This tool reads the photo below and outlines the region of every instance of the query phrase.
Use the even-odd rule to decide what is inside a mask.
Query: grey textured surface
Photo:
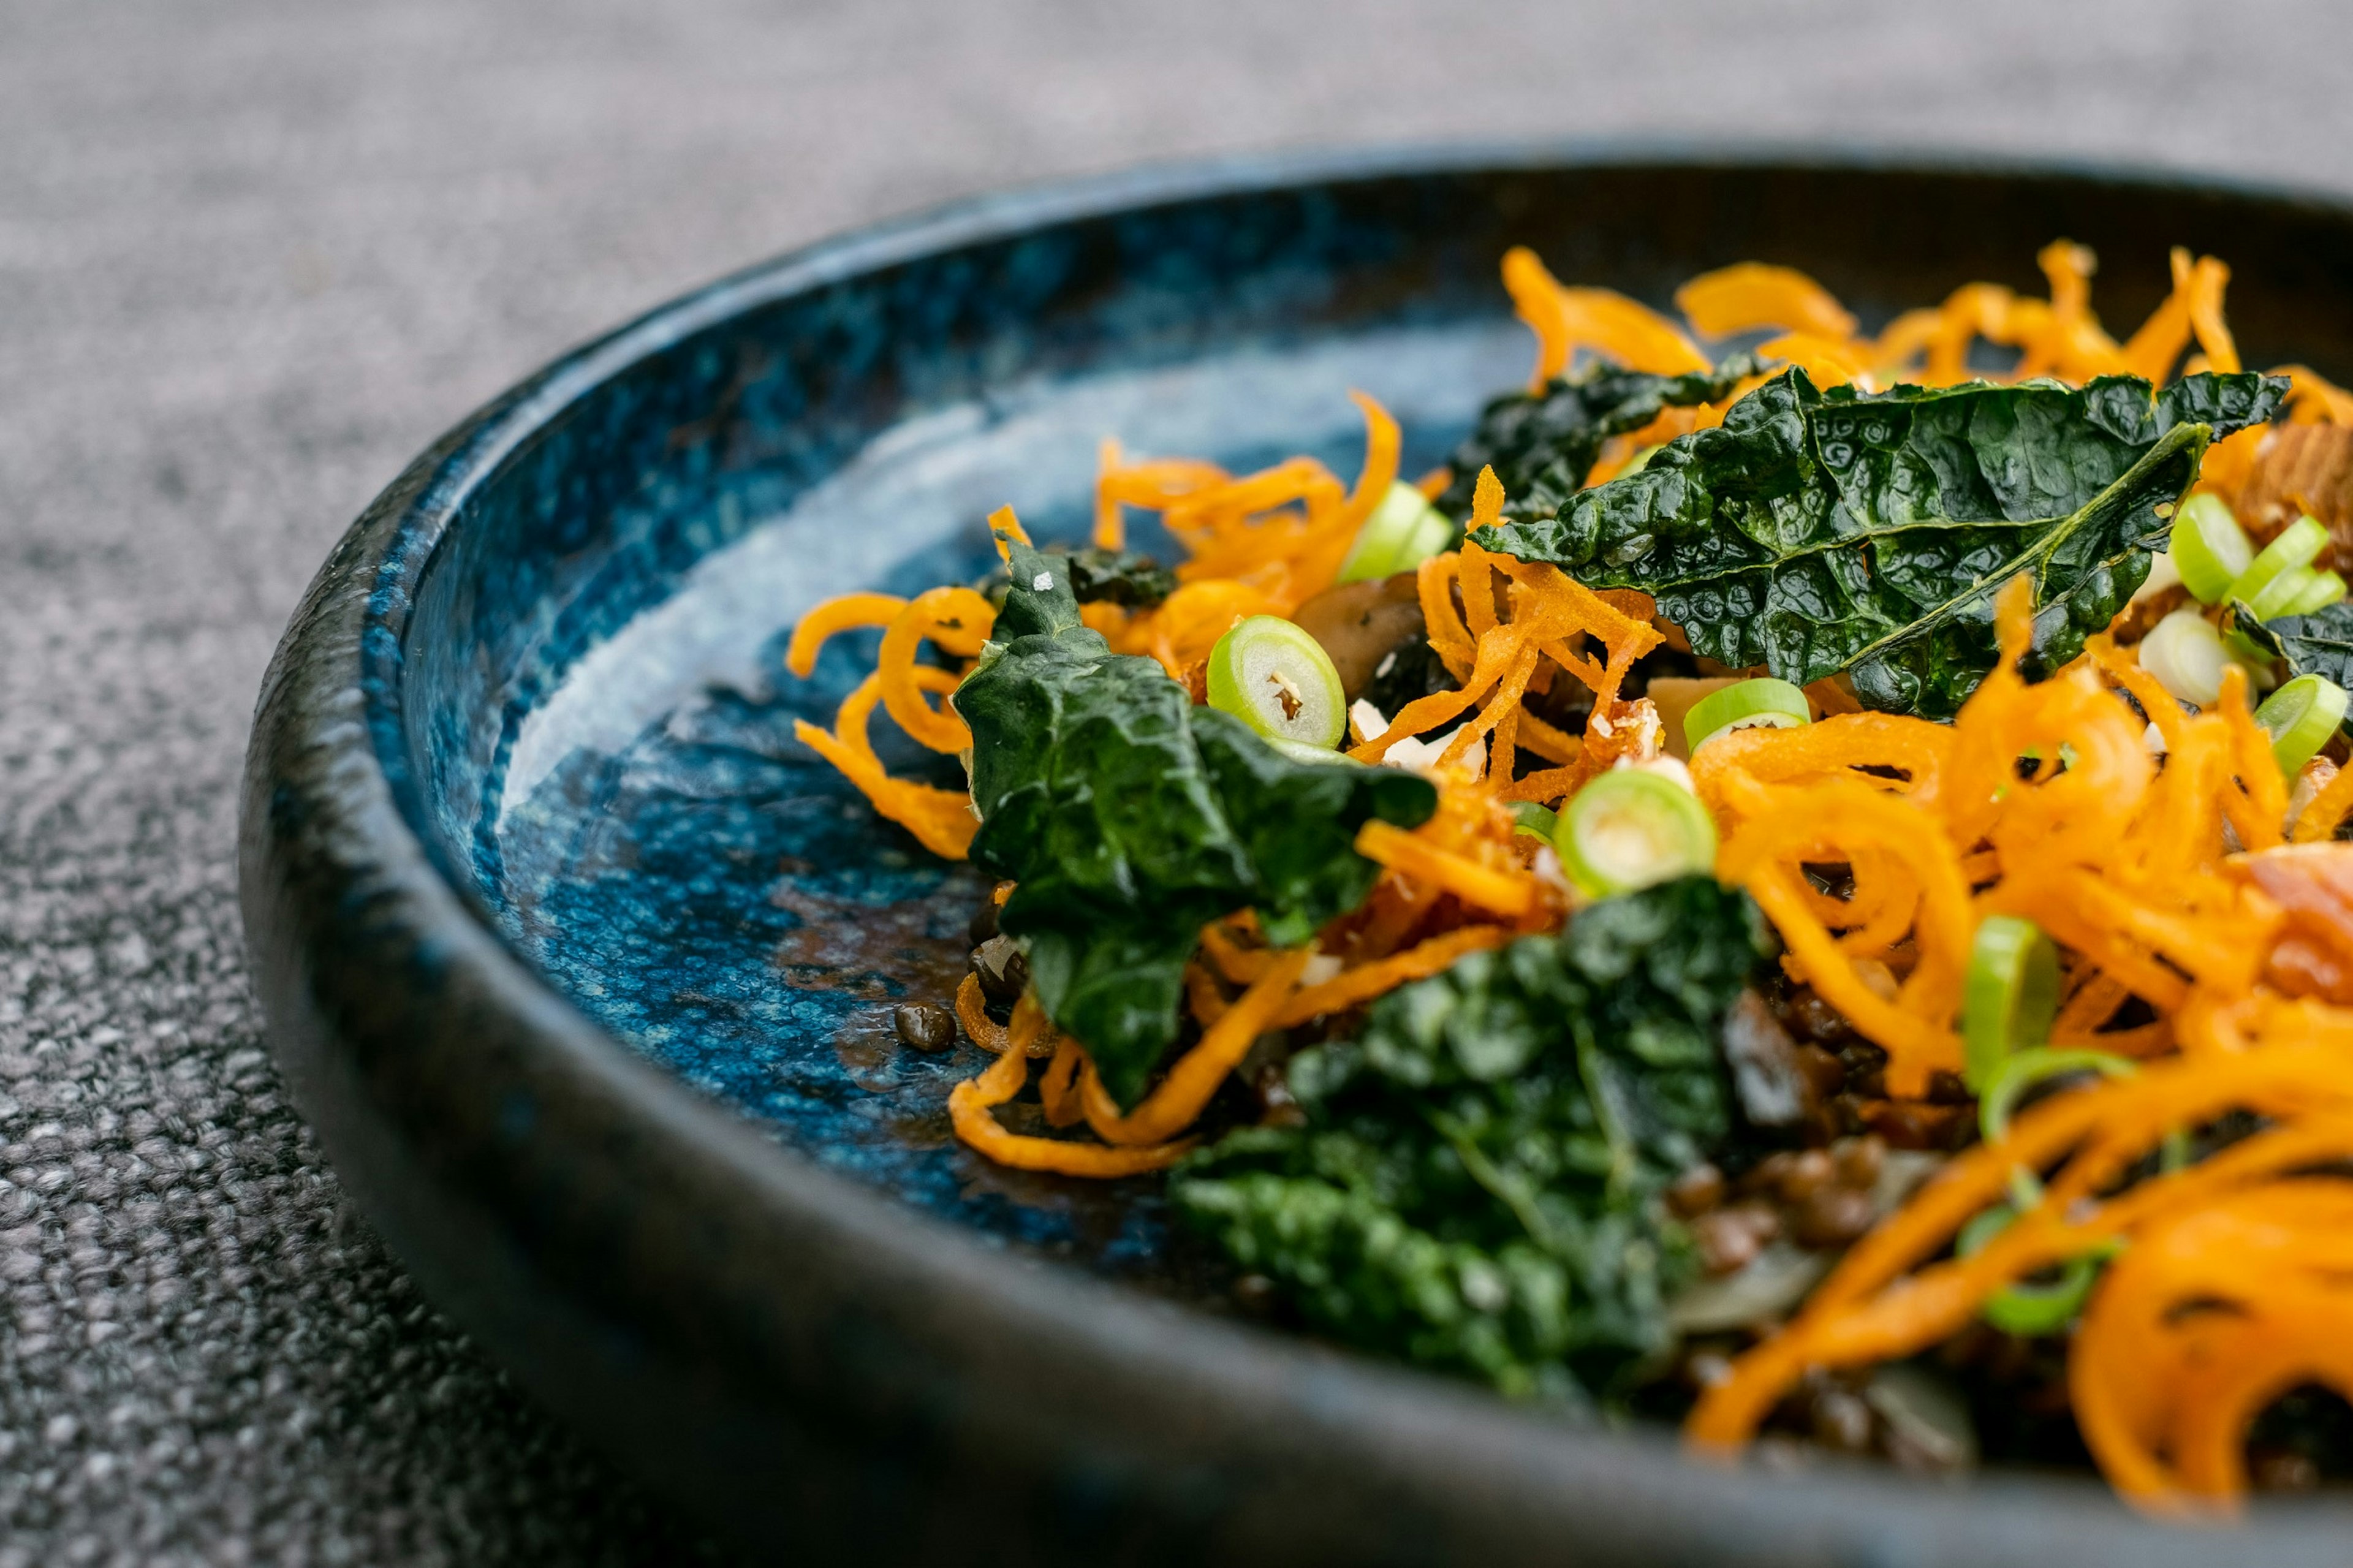
[[[1699,1],[1482,5],[1202,0],[1127,7],[1012,0],[895,4],[342,4],[0,0],[0,1568],[32,1563],[656,1562],[691,1554],[691,1531],[546,1422],[418,1296],[343,1196],[268,1064],[242,968],[233,898],[233,788],[254,689],[286,614],[343,524],[441,426],[564,347],[699,279],[842,226],[1006,182],[1213,150],[1461,135],[1621,132],[1852,139],[2111,157],[2353,190],[2353,13],[2339,5],[1993,0],[1952,6]]]

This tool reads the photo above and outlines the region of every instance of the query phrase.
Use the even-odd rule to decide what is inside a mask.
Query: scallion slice
[[[1514,803],[1512,807],[1515,819],[1514,835],[1528,835],[1547,843],[1555,842],[1558,832],[1558,813],[1537,803],[1524,801]]]
[[[2348,585],[2344,577],[2335,571],[2312,572],[2305,592],[2280,613],[2285,616],[2305,616],[2314,614],[2346,598]]]
[[[2163,617],[2137,646],[2138,662],[2172,697],[2202,708],[2212,704],[2219,696],[2222,673],[2232,660],[2220,633],[2200,610],[2185,606]]]
[[[2258,707],[2253,717],[2273,737],[2273,752],[2284,773],[2292,779],[2328,740],[2344,721],[2348,707],[2348,691],[2329,679],[2316,674],[2305,674],[2284,683]]]
[[[1561,812],[1554,843],[1573,882],[1590,897],[1606,897],[1713,868],[1716,848],[1716,832],[1706,809],[1690,791],[1661,773],[1620,766],[1601,774],[1579,791]]]
[[[1712,693],[1693,705],[1683,720],[1688,749],[1694,753],[1708,741],[1736,729],[1755,727],[1793,728],[1810,721],[1810,707],[1802,689],[1778,679],[1762,678],[1742,681]]]
[[[1268,744],[1290,760],[1300,763],[1327,765],[1365,766],[1363,763],[1342,751],[1275,736],[1265,736]]]
[[[1455,543],[1455,527],[1452,521],[1434,508],[1428,508],[1422,514],[1413,532],[1392,563],[1392,573],[1413,570],[1425,561],[1445,552]]]
[[[2327,529],[2315,519],[2306,514],[2285,529],[2257,553],[2245,570],[2228,586],[2228,597],[2253,606],[2275,579],[2295,568],[2307,567],[2329,541]]]
[[[2008,1060],[2021,1051],[2045,1045],[2058,1005],[2057,950],[2035,921],[2014,916],[1990,915],[1978,924],[1966,981],[1962,1020],[1965,1052],[1964,1080],[1969,1089],[1983,1090]]]
[[[1382,578],[1417,566],[1420,561],[1441,551],[1451,535],[1451,525],[1412,484],[1394,482],[1361,527],[1337,574],[1337,583]]]
[[[2116,1054],[2085,1048],[2057,1049],[2040,1046],[2015,1052],[2004,1059],[1979,1089],[1980,1132],[1986,1142],[1997,1142],[2006,1135],[2018,1101],[2030,1088],[2049,1079],[2094,1070],[2112,1078],[2130,1077],[2138,1069],[2132,1061]]]
[[[2215,495],[2200,493],[2182,503],[2176,516],[2168,552],[2182,584],[2195,598],[2207,605],[2219,602],[2253,561],[2253,548],[2227,504]]]
[[[1274,616],[1260,616],[1240,620],[1215,646],[1207,668],[1209,705],[1240,719],[1261,735],[1327,749],[1336,746],[1345,730],[1345,702],[1342,684],[1330,658],[1312,636],[1293,623]]]
[[[2004,1288],[1988,1298],[1980,1312],[1988,1324],[2005,1332],[2025,1337],[2059,1333],[2078,1315],[2096,1281],[2100,1259],[2095,1255],[2083,1255],[2067,1260],[2056,1279],[2047,1283],[2020,1283]],[[1964,1259],[1976,1254],[2016,1219],[2017,1211],[2008,1205],[1997,1205],[1972,1217],[1961,1229],[1954,1243],[1957,1255]]]
[[[2049,1079],[2092,1070],[2114,1078],[2131,1077],[2138,1069],[2127,1058],[2097,1050],[2032,1047],[2010,1056],[1979,1091],[1980,1132],[1987,1142],[1996,1142],[2007,1134],[2014,1107],[2028,1089]],[[2055,1282],[2010,1285],[1987,1300],[1982,1314],[1990,1325],[2021,1336],[2058,1332],[2078,1314],[2094,1281],[2101,1263],[2116,1250],[2111,1247],[2067,1260]],[[2010,1172],[2011,1201],[1983,1211],[1965,1225],[1956,1240],[1956,1252],[1963,1258],[1973,1255],[2023,1211],[2041,1201],[2043,1187],[2031,1172],[2021,1167]],[[2168,1161],[2173,1159],[2179,1140],[2168,1134],[2166,1145]]]
[[[2307,566],[2295,566],[2280,573],[2243,604],[2258,621],[2266,621],[2297,612],[2294,608],[2306,599],[2319,595],[2326,587],[2317,572]]]

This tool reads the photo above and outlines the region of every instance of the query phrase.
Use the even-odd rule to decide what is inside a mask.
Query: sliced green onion
[[[1803,690],[1789,682],[1771,678],[1747,679],[1711,693],[1693,705],[1684,718],[1684,731],[1689,750],[1695,753],[1706,742],[1736,729],[1757,727],[1795,728],[1810,721],[1810,708]]]
[[[1560,815],[1555,843],[1572,881],[1590,897],[1605,897],[1713,868],[1717,836],[1707,811],[1692,792],[1661,773],[1620,766],[1599,775],[1577,794]]]
[[[1340,568],[1335,581],[1344,583],[1385,577],[1417,566],[1420,561],[1441,551],[1451,533],[1451,525],[1414,486],[1399,481],[1392,484],[1360,529]]]
[[[1962,1226],[1955,1239],[1955,1253],[1965,1259],[1981,1250],[1988,1242],[2015,1220],[2018,1211],[2006,1203],[1998,1203],[1974,1215]]]
[[[2295,566],[2282,572],[2263,586],[2253,597],[2243,602],[2245,608],[2259,621],[2266,621],[2294,613],[2294,606],[2323,591],[2325,587],[2317,572],[2307,566]]]
[[[1279,752],[1293,761],[1304,763],[1356,766],[1366,765],[1345,752],[1276,736],[1265,736],[1268,744]]]
[[[2306,674],[2285,682],[2256,709],[2254,718],[2272,736],[2274,754],[2284,773],[2292,778],[2324,746],[2346,718],[2348,693],[2334,682],[2316,674]]]
[[[2097,1071],[2112,1078],[2132,1077],[2137,1069],[2130,1059],[2107,1052],[2084,1048],[2055,1049],[2045,1047],[2024,1049],[2007,1057],[1979,1089],[1980,1132],[1987,1142],[1995,1142],[2006,1136],[2017,1102],[2029,1089],[2050,1079],[2084,1071]]]
[[[1209,705],[1240,719],[1261,735],[1328,749],[1335,746],[1345,732],[1345,702],[1342,684],[1330,658],[1312,636],[1290,621],[1261,615],[1239,621],[1215,646],[1207,667]]]
[[[2306,616],[2313,614],[2346,598],[2348,586],[2345,578],[2334,571],[2311,572],[2306,590],[2280,613],[2285,616]]]
[[[1971,1089],[1983,1089],[2007,1060],[2019,1052],[2045,1045],[2058,1005],[2057,950],[2036,922],[2019,917],[1992,914],[1978,923],[1963,994],[1964,1081]]]
[[[2200,610],[2185,606],[2163,617],[2138,645],[2137,656],[2141,665],[2173,698],[2203,708],[2211,705],[2219,696],[2222,674],[2232,659],[2220,633]]]
[[[2254,550],[2229,507],[2216,496],[2203,493],[2192,496],[2179,507],[2173,527],[2168,552],[2181,582],[2194,598],[2206,605],[2220,602],[2234,582],[2252,563]]]
[[[1451,521],[1433,507],[1423,512],[1415,531],[1392,563],[1392,572],[1410,571],[1423,562],[1453,547],[1456,542],[1456,528]]]
[[[2057,1280],[2044,1284],[2014,1284],[1989,1297],[1981,1314],[1995,1328],[2021,1336],[2060,1332],[2080,1311],[2103,1262],[2118,1249],[2115,1243],[2066,1261]],[[2132,1077],[2138,1068],[2127,1058],[2097,1050],[2037,1047],[2017,1052],[2005,1060],[1980,1090],[1980,1133],[1989,1143],[2006,1136],[2013,1110],[2027,1089],[2052,1078],[2093,1070],[2112,1078]],[[2011,1202],[1985,1210],[1964,1226],[1956,1241],[1956,1252],[1964,1258],[1975,1254],[2020,1214],[2041,1201],[2043,1188],[2032,1173],[2021,1166],[2010,1173]],[[2169,1133],[2164,1145],[2168,1170],[2186,1160],[2186,1141]]]
[[[1558,813],[1537,803],[1524,801],[1514,803],[1512,807],[1515,819],[1514,834],[1534,837],[1546,843],[1554,843],[1558,832]]]
[[[2329,541],[2327,529],[2308,514],[2298,519],[2256,554],[2250,565],[2229,585],[2228,597],[2253,606],[2266,588],[2278,577],[2295,568],[2307,567]]]
[[[2005,1332],[2025,1337],[2061,1332],[2078,1314],[2096,1280],[2100,1259],[2096,1255],[2083,1255],[2066,1261],[2057,1280],[2045,1284],[2014,1284],[1992,1294],[1980,1310],[1987,1323]],[[1954,1243],[1957,1255],[1964,1258],[1976,1255],[1998,1234],[2014,1222],[2018,1211],[2008,1205],[1997,1205],[1972,1217],[1961,1229]]]

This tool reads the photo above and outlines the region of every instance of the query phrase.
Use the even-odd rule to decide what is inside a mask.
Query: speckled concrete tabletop
[[[301,588],[349,518],[439,428],[567,345],[703,279],[830,231],[991,185],[1214,150],[1549,132],[1820,138],[2112,158],[2353,191],[2353,9],[2327,1],[2001,0],[1890,5],[1880,0],[1512,0],[1512,4],[1237,0],[1133,5],[1027,0],[585,3],[0,0],[0,1568],[35,1563],[669,1562],[700,1555],[691,1530],[548,1422],[425,1302],[343,1195],[268,1061],[243,967],[233,889],[234,785],[260,671]]]

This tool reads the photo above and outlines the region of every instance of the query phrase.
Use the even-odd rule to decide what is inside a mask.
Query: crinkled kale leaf
[[[1799,685],[1844,670],[1868,707],[1948,718],[1995,663],[1992,595],[2021,571],[2036,587],[2035,658],[2046,668],[2072,658],[2138,588],[2211,440],[2272,417],[2286,390],[2285,380],[2250,374],[2189,375],[2158,393],[2137,377],[2103,377],[2078,390],[2046,381],[1860,394],[1845,386],[1820,393],[1794,367],[1735,404],[1721,426],[1669,441],[1641,471],[1564,498],[1507,498],[1505,521],[1479,542],[1525,560],[1555,563],[1586,584],[1650,591],[1698,653],[1739,668],[1759,665]]]
[[[1436,808],[1430,783],[1395,769],[1290,762],[1227,714],[1193,706],[1186,689],[1149,658],[1117,655],[1079,619],[1068,556],[1012,547],[1009,588],[990,645],[954,700],[973,734],[972,792],[983,820],[971,856],[982,869],[1018,883],[1000,914],[1001,929],[1025,942],[1034,988],[1050,1018],[1087,1046],[1106,1086],[1124,1106],[1139,1098],[1154,1063],[1176,1036],[1183,967],[1206,921],[1252,907],[1271,942],[1293,945],[1366,896],[1378,868],[1353,851],[1355,834],[1372,816],[1410,828]]]
[[[2353,601],[2341,601],[2309,615],[2280,617],[2259,623],[2244,605],[2234,605],[2234,624],[2260,646],[2285,661],[2291,677],[2313,673],[2353,689]]]
[[[1434,504],[1459,523],[1468,520],[1477,475],[1482,467],[1493,466],[1508,496],[1533,502],[1547,512],[1579,489],[1608,438],[1649,426],[1664,408],[1722,400],[1739,381],[1762,368],[1752,355],[1730,356],[1712,372],[1662,377],[1595,361],[1574,376],[1556,378],[1536,394],[1513,394],[1488,403],[1472,434],[1458,446],[1450,459],[1453,480]]]
[[[1240,1268],[1271,1278],[1314,1327],[1346,1343],[1486,1380],[1505,1392],[1578,1402],[1610,1395],[1624,1374],[1668,1347],[1663,1302],[1694,1272],[1688,1239],[1657,1198],[1666,1182],[1720,1146],[1733,1121],[1718,1042],[1724,1016],[1773,943],[1747,895],[1694,877],[1594,904],[1558,936],[1528,937],[1393,992],[1373,1006],[1360,1037],[1304,1050],[1287,1069],[1305,1125],[1239,1131],[1177,1169],[1170,1193],[1180,1212],[1216,1240]]]
[[[1146,553],[1089,547],[1068,552],[1069,570],[1073,595],[1079,603],[1106,602],[1128,608],[1146,608],[1156,605],[1176,590],[1176,574]]]
[[[1132,609],[1155,607],[1174,592],[1177,584],[1175,573],[1150,555],[1132,551],[1050,546],[1040,552],[1063,565],[1075,600],[1081,604],[1103,602]],[[993,603],[1001,606],[1008,588],[1009,576],[1004,568],[992,572],[981,587]]]

